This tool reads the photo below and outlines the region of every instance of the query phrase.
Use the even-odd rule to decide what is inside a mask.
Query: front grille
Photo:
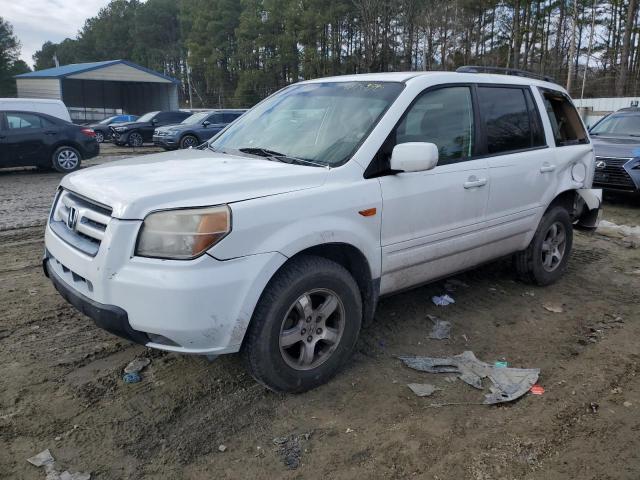
[[[88,255],[93,256],[97,254],[105,233],[106,229],[111,217],[112,209],[95,203],[66,190],[61,190],[55,202],[50,219],[50,227],[62,240]]]
[[[596,157],[596,166],[593,185],[624,190],[635,190],[636,186],[632,179],[624,168],[624,165],[632,159],[630,158],[602,157]],[[604,162],[606,166],[598,168],[598,162]]]

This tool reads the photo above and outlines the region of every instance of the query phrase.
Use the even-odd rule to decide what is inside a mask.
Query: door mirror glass
[[[390,166],[392,170],[407,172],[427,171],[433,168],[437,165],[439,156],[438,148],[434,143],[420,142],[410,142],[397,145],[393,149],[390,162]]]
[[[202,122],[202,125],[205,127],[209,127],[207,126],[211,125],[211,122],[207,120],[206,120]]]
[[[151,123],[155,125],[156,124],[158,123],[158,119],[157,118],[153,118],[151,121]]]

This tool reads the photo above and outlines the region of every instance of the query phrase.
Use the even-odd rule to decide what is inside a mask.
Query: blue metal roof
[[[175,83],[181,83],[176,79],[170,77],[131,62],[124,60],[110,60],[106,61],[84,63],[70,64],[52,68],[30,72],[22,74],[16,75],[15,78],[64,78],[73,75],[98,69],[117,64],[124,64],[150,74],[157,76]]]

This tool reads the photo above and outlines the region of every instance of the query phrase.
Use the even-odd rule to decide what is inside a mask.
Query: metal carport
[[[18,98],[45,98],[62,100],[69,110],[74,121],[79,122],[99,120],[108,116],[121,113],[140,115],[149,111],[178,109],[178,98],[177,87],[180,81],[125,60],[113,60],[98,62],[71,64],[27,73],[16,76]]]

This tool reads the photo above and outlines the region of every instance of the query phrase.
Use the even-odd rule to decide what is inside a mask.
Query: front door
[[[381,293],[386,294],[416,285],[469,267],[482,260],[477,251],[484,243],[485,215],[488,197],[489,175],[487,159],[477,158],[476,140],[478,133],[470,86],[449,86],[424,91],[409,108],[383,148],[390,153],[394,145],[409,142],[429,142],[437,145],[440,158],[436,167],[428,171],[387,175],[379,178],[383,201],[381,242],[382,248],[382,266]]]

